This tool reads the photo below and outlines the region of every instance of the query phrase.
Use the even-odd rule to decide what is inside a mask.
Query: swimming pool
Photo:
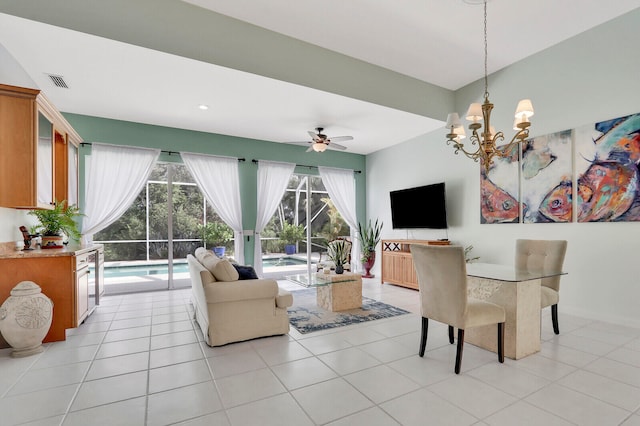
[[[164,275],[168,274],[168,264],[145,264],[143,265],[129,265],[105,266],[104,271],[104,279],[113,278],[135,276]],[[278,267],[285,266],[306,265],[306,260],[301,258],[289,257],[274,257],[263,259],[263,268]],[[174,274],[183,273],[188,273],[188,263],[174,263],[173,270]]]

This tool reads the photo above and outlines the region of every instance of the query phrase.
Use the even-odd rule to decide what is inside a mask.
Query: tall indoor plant
[[[363,268],[366,272],[362,276],[366,278],[372,278],[375,276],[369,272],[375,263],[376,255],[376,247],[380,240],[381,232],[383,224],[376,219],[375,223],[373,225],[370,218],[367,224],[363,225],[362,223],[358,223],[358,234],[361,245],[361,260]]]
[[[53,209],[38,209],[29,211],[28,214],[35,216],[39,222],[34,229],[42,238],[42,248],[63,248],[63,234],[76,241],[80,240],[81,234],[77,227],[76,219],[82,215],[76,205],[67,205],[67,200],[62,201],[55,201]]]

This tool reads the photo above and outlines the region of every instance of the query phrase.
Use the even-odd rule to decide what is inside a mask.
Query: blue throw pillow
[[[259,279],[253,267],[249,266],[240,265],[233,263],[235,264],[232,264],[237,271],[239,275],[239,280],[255,279]]]

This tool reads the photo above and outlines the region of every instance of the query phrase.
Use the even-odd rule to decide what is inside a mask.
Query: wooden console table
[[[382,240],[382,260],[381,273],[382,277],[381,282],[394,284],[413,289],[418,289],[417,277],[414,266],[410,250],[410,244],[435,245],[448,245],[451,243],[447,240],[423,240],[396,239],[392,240]]]

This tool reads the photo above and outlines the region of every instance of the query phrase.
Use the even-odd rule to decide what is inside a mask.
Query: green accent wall
[[[355,175],[357,200],[356,204],[358,221],[364,222],[366,215],[366,159],[364,155],[328,150],[323,153],[307,152],[305,146],[294,146],[281,143],[166,127],[67,113],[62,113],[86,143],[96,142],[120,145],[156,148],[166,151],[177,152],[181,151],[242,158],[246,160],[239,163],[239,176],[243,217],[243,229],[255,229],[257,196],[257,164],[252,163],[252,159],[288,162],[310,166],[323,166],[350,169],[361,171]],[[85,156],[91,153],[90,145],[85,145],[80,148],[80,205],[84,206],[84,174]],[[254,244],[253,236],[249,242],[245,241],[245,262],[252,265]],[[162,153],[159,161],[182,162],[179,154],[170,154]],[[308,167],[298,166],[294,172],[299,173],[317,175],[317,169]]]

